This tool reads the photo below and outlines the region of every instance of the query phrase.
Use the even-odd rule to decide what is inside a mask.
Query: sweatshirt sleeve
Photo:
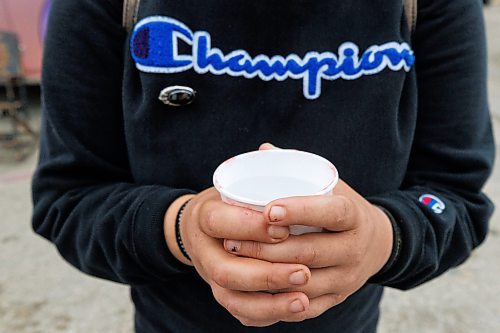
[[[166,245],[163,230],[163,219],[167,208],[175,198],[191,191],[150,184],[135,184],[129,168],[122,113],[121,93],[125,32],[121,25],[122,2],[106,0],[53,0],[45,43],[42,82],[42,121],[39,163],[32,182],[34,208],[32,224],[35,231],[55,244],[63,257],[83,272],[99,277],[128,284],[142,284],[162,281],[187,269],[172,256]]]
[[[486,237],[489,219],[493,210],[493,203],[480,191],[491,172],[494,156],[494,145],[487,101],[485,36],[481,1],[476,0],[421,0],[414,39],[418,93],[418,115],[416,130],[407,173],[401,190],[368,198],[371,202],[380,206],[389,212],[395,227],[395,241],[392,256],[385,268],[369,281],[401,289],[412,288],[463,262]]]

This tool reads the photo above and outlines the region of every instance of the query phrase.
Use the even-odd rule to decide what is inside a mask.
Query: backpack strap
[[[417,0],[403,0],[404,2],[404,10],[406,17],[408,27],[412,35],[415,31],[416,24],[417,18]]]
[[[133,25],[136,23],[139,5],[140,4],[140,0],[124,0],[123,3],[123,10],[122,25],[127,31],[131,30]]]

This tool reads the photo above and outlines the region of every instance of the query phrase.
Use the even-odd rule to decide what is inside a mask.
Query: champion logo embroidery
[[[372,75],[378,73],[387,68],[393,71],[405,70],[409,72],[416,58],[408,43],[389,42],[381,45],[374,45],[365,50],[361,56],[358,46],[351,42],[346,42],[340,45],[338,53],[309,51],[302,58],[295,54],[284,56],[279,55],[269,56],[261,54],[253,57],[245,50],[237,50],[224,54],[220,49],[212,47],[212,39],[210,33],[203,31],[194,32],[181,22],[173,18],[161,16],[154,16],[143,19],[136,24],[130,40],[131,53],[138,69],[144,72],[155,73],[178,73],[192,69],[199,74],[229,75],[235,77],[242,76],[249,79],[257,77],[264,81],[294,79],[303,81],[303,95],[309,99],[317,99],[321,94],[321,86],[322,80],[332,81],[341,78],[347,80],[353,80],[365,75]],[[191,46],[191,52],[187,54],[179,54],[179,40]]]
[[[419,197],[419,201],[431,209],[434,213],[439,214],[440,214],[444,211],[446,207],[443,201],[441,200],[437,197],[433,195],[429,194],[425,194]]]

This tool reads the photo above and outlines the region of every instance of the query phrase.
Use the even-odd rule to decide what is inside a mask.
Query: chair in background
[[[22,158],[21,152],[29,141],[36,141],[38,137],[37,133],[33,129],[28,121],[27,112],[27,95],[25,81],[21,69],[19,45],[17,36],[13,33],[0,31],[0,145],[4,148],[17,151],[17,160]]]

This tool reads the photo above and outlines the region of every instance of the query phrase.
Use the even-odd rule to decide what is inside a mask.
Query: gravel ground
[[[37,158],[33,155],[21,162],[10,162],[0,159],[0,333],[92,332],[97,333],[120,332],[129,333],[133,331],[133,309],[130,302],[128,287],[86,276],[71,267],[62,260],[52,245],[33,234],[29,223],[31,211],[29,180]],[[500,208],[492,219],[491,231],[487,240],[464,265],[425,285],[406,292],[388,289],[382,303],[382,314],[379,332],[384,333],[396,332],[415,333],[489,333],[500,332],[500,264],[498,257],[500,250]],[[500,0],[495,0],[485,11],[487,21],[490,59],[490,100],[497,140],[500,144]],[[486,188],[488,194],[500,207],[500,163],[497,163],[494,173]],[[0,151],[0,157],[5,156],[5,151]],[[33,122],[37,114],[35,109]]]

